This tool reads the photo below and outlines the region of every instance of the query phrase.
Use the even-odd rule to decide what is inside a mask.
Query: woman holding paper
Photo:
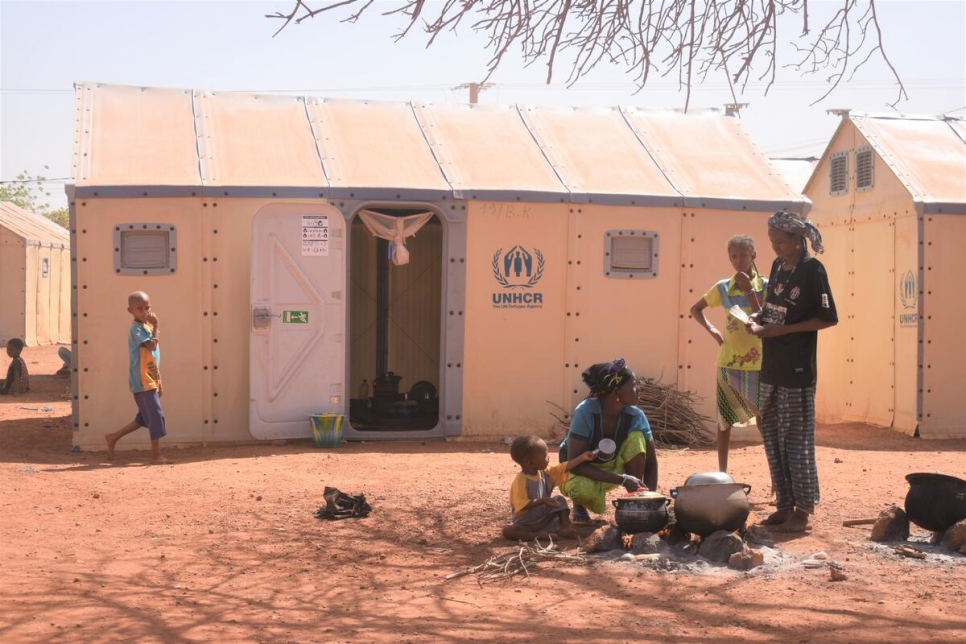
[[[761,428],[778,510],[762,522],[784,532],[804,532],[819,500],[819,485],[816,466],[814,426],[815,416],[816,355],[818,331],[837,324],[837,312],[824,266],[806,250],[806,238],[816,253],[823,253],[822,237],[812,222],[780,210],[768,219],[768,235],[777,257],[773,264],[764,305],[758,318],[748,324],[749,332],[763,339],[763,359],[761,377]]]
[[[728,242],[728,255],[735,274],[718,282],[690,308],[691,315],[719,345],[717,360],[717,404],[719,419],[717,446],[719,471],[727,472],[730,433],[733,425],[746,423],[758,415],[759,391],[759,373],[762,357],[762,342],[745,328],[750,316],[760,310],[767,281],[758,274],[755,264],[756,253],[754,241],[749,235],[735,235]],[[704,309],[718,306],[726,308],[724,334],[706,319]]]

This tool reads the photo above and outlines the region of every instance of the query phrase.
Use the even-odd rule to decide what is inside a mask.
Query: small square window
[[[840,195],[848,193],[848,152],[840,152],[832,155],[830,167],[830,195]]]
[[[604,255],[604,268],[605,276],[615,278],[652,278],[658,276],[658,236],[656,232],[637,230],[611,230],[606,233]]]
[[[866,191],[872,189],[874,185],[874,157],[873,150],[869,147],[857,149],[855,154],[856,160],[856,191]]]
[[[116,225],[114,232],[114,268],[116,274],[129,275],[159,275],[170,274],[176,272],[177,256],[177,239],[175,227],[168,224],[146,223]]]

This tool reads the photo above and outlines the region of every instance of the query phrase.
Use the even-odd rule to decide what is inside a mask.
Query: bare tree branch
[[[812,35],[808,0],[441,0],[399,0],[378,15],[401,17],[408,22],[393,38],[402,39],[415,29],[424,32],[429,48],[441,34],[454,33],[464,21],[472,31],[488,36],[487,49],[492,53],[482,84],[494,74],[511,50],[517,49],[525,66],[545,60],[549,84],[557,67],[570,66],[566,84],[573,85],[603,62],[622,65],[642,90],[656,70],[662,77],[674,72],[690,103],[692,87],[718,72],[726,77],[734,98],[736,85],[743,93],[751,80],[765,81],[765,94],[776,81],[780,17],[801,14],[801,33],[791,40],[801,58],[787,66],[807,75],[826,71],[829,88],[816,102],[828,97],[842,82],[876,57],[885,62],[899,87],[896,103],[909,95],[886,53],[876,9],[876,0],[845,0],[817,34]],[[275,36],[287,27],[321,15],[342,15],[341,22],[357,22],[376,4],[374,0],[293,0],[292,10],[265,16],[283,21]]]

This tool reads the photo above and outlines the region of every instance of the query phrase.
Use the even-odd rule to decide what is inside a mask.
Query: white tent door
[[[253,223],[252,253],[250,343],[250,432],[260,440],[311,437],[310,415],[324,412],[345,413],[343,382],[345,367],[344,333],[345,319],[344,296],[345,292],[344,219],[336,209],[329,206],[267,206],[256,214]]]

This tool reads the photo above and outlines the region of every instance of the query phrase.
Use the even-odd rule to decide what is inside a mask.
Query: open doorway
[[[358,214],[352,221],[350,231],[349,393],[350,397],[349,421],[353,429],[360,432],[409,431],[433,430],[439,424],[443,227],[437,215],[433,215],[414,236],[405,240],[410,262],[399,265],[393,263],[391,243],[372,234]],[[399,218],[425,213],[426,209],[368,208],[368,212]]]

